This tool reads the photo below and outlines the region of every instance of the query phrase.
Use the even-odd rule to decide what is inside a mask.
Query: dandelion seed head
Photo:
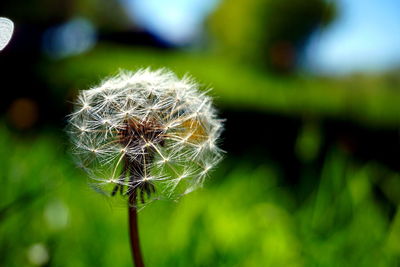
[[[187,76],[180,80],[170,71],[163,69],[153,71],[149,69],[142,69],[135,72],[122,71],[116,76],[105,80],[97,87],[81,91],[78,97],[75,110],[69,117],[69,131],[78,163],[89,174],[96,188],[113,195],[119,191],[123,196],[134,192],[138,197],[138,202],[143,203],[150,202],[155,199],[175,199],[202,186],[205,177],[221,158],[222,153],[217,144],[222,128],[222,121],[218,118],[210,97],[200,91],[197,83]],[[100,177],[110,177],[105,180]]]

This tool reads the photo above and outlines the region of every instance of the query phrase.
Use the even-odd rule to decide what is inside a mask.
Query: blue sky
[[[339,17],[327,30],[314,36],[307,51],[306,64],[313,72],[328,74],[344,74],[355,71],[375,71],[384,70],[400,63],[400,0],[334,0],[338,3],[339,11]],[[149,30],[171,44],[185,44],[196,38],[201,31],[204,19],[217,5],[220,0],[121,0],[127,8],[128,12],[135,20],[137,24]]]
[[[321,34],[316,34],[313,39],[308,50],[308,59],[311,67],[315,72],[341,74],[357,71],[377,71],[387,69],[396,65],[400,65],[400,0],[336,0],[339,6],[340,16],[326,31]]]
[[[150,31],[166,41],[173,44],[185,44],[196,38],[202,30],[202,25],[206,16],[214,10],[219,0],[119,0],[124,4],[127,9],[129,14],[134,18],[136,24],[150,30]]]

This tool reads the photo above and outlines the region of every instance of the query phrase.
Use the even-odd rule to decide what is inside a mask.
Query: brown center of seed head
[[[164,141],[163,135],[163,131],[161,127],[158,123],[153,120],[149,119],[145,121],[141,121],[135,118],[132,118],[125,121],[124,126],[119,132],[118,137],[121,144],[125,147],[131,147],[142,148],[146,143],[159,144],[163,145]]]
[[[153,120],[141,121],[135,118],[124,121],[124,126],[118,132],[118,137],[120,144],[124,147],[129,147],[134,150],[138,150],[141,154],[131,157],[128,154],[125,158],[125,163],[121,178],[123,180],[127,177],[129,177],[129,182],[133,184],[144,177],[146,172],[149,172],[149,163],[154,159],[154,152],[153,148],[150,144],[155,145],[159,144],[163,146],[164,142],[163,131],[159,124]],[[149,196],[156,191],[155,187],[151,182],[142,181],[137,183],[134,187],[128,189],[126,193],[127,194],[132,196],[132,205],[136,205],[136,197],[139,197],[141,203],[145,203],[145,195]],[[115,195],[119,188],[121,195],[125,186],[117,184],[111,193],[111,195]]]

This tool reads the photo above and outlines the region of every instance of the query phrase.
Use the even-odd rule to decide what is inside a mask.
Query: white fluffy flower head
[[[202,185],[209,172],[221,159],[221,151],[216,145],[222,129],[222,123],[217,117],[210,97],[200,91],[197,84],[187,76],[180,80],[170,71],[163,69],[153,71],[146,69],[135,72],[121,72],[116,76],[104,81],[99,87],[81,91],[74,111],[69,117],[69,131],[79,165],[87,171],[95,186],[102,192],[113,195],[119,192],[123,195],[135,194],[135,204],[144,204],[155,199],[173,199],[190,192]]]

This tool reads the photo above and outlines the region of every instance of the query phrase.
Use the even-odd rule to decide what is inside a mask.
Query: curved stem
[[[128,205],[129,227],[130,236],[131,248],[134,265],[134,266],[139,267],[144,267],[143,258],[141,253],[139,237],[138,226],[137,214],[136,203],[136,194],[135,190],[129,194]]]

